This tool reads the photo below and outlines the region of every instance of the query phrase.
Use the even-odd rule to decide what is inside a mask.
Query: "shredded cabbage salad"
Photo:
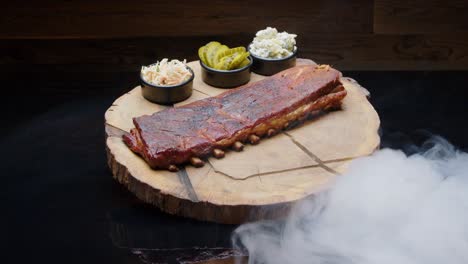
[[[296,48],[296,43],[295,38],[298,36],[295,34],[290,34],[286,32],[278,32],[276,28],[268,27],[266,29],[258,31],[255,38],[254,38],[249,50],[252,54],[256,56],[265,58],[278,59],[286,57],[291,55]]]
[[[154,64],[147,66],[142,66],[141,71],[142,76],[145,81],[152,84],[160,86],[171,86],[176,85],[182,83],[190,78],[193,74],[186,68],[186,60],[182,61],[176,60],[174,59],[170,61],[166,58]]]

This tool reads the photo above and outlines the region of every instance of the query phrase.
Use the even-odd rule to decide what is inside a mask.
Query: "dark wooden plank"
[[[375,0],[374,19],[374,29],[375,33],[388,34],[435,34],[448,33],[457,34],[468,33],[468,20],[467,16],[468,10],[468,1],[464,0],[414,0],[410,1],[406,0]]]
[[[313,59],[320,63],[326,63],[331,64],[342,70],[464,70],[468,69],[468,36],[436,35],[427,36],[419,35],[370,35],[330,34],[315,38],[308,36],[302,49],[301,56]]]
[[[98,71],[102,72],[115,71],[136,71],[143,65],[152,63],[163,58],[187,59],[189,61],[197,59],[197,51],[199,47],[214,39],[218,40],[231,46],[244,45],[250,41],[250,36],[244,35],[232,35],[219,37],[212,36],[202,37],[172,37],[138,38],[108,39],[70,39],[36,40],[6,40],[0,41],[0,66],[6,71],[17,71],[26,65],[35,66],[34,69],[22,69],[27,71],[29,70],[40,71],[52,68],[56,65],[63,65],[61,71]]]
[[[333,32],[337,33],[350,32],[367,33],[372,31],[372,13],[373,5],[372,0],[358,0],[350,2],[343,0],[295,0],[291,1],[271,0],[266,2],[261,0],[245,1],[215,0],[193,1],[189,0],[171,1],[164,1],[142,0],[135,2],[120,0],[81,0],[75,1],[46,0],[27,3],[10,1],[3,8],[0,20],[0,38],[104,38],[127,37],[225,35],[240,33],[246,33],[253,34],[257,31],[267,26],[274,26],[286,31],[301,34],[317,32]]]
[[[127,71],[137,72],[142,65],[149,64],[165,57],[192,60],[197,60],[197,48],[211,39],[216,39],[231,46],[246,45],[250,41],[251,35],[239,34],[219,38],[209,37],[139,38],[84,40],[5,40],[0,43],[0,69],[3,73],[22,71],[47,72],[51,70],[61,72],[104,72]],[[311,34],[299,37],[299,56],[312,59],[320,63],[325,63],[333,65],[342,70],[468,70],[468,35],[457,36],[435,35],[428,36],[414,35],[409,36],[391,35],[356,34],[331,34]]]

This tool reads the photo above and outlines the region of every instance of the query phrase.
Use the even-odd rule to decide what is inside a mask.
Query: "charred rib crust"
[[[309,66],[299,66],[286,70],[266,79],[231,90],[217,96],[204,99],[176,108],[170,108],[153,114],[134,118],[135,129],[122,137],[124,141],[130,149],[143,157],[152,168],[168,168],[173,165],[189,162],[194,157],[204,157],[212,154],[214,149],[226,149],[232,146],[237,142],[244,142],[252,138],[251,135],[262,137],[282,129],[292,122],[305,119],[310,112],[337,107],[346,95],[346,91],[339,80],[340,74],[337,70],[326,67]]]

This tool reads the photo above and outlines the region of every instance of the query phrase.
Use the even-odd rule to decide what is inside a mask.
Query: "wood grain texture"
[[[130,71],[137,72],[142,65],[146,65],[164,57],[194,60],[198,58],[196,48],[205,44],[211,39],[206,37],[175,37],[171,38],[134,38],[99,40],[6,40],[0,42],[0,69],[4,72],[27,71],[48,71],[53,68],[63,71],[113,72],[118,71]],[[445,35],[433,35],[429,36],[417,35],[408,36],[392,35],[350,34],[312,34],[301,37],[298,43],[300,56],[311,58],[320,63],[330,64],[343,70],[468,70],[468,35],[455,36]],[[247,45],[251,39],[251,35],[240,34],[213,38],[232,46]]]
[[[170,36],[228,35],[245,32],[253,34],[258,30],[268,25],[292,32],[303,34],[315,32],[333,32],[337,33],[350,32],[356,32],[363,33],[372,31],[372,0],[357,0],[352,2],[340,0],[290,1],[286,4],[280,0],[272,0],[267,3],[261,0],[245,1],[210,0],[198,1],[185,0],[177,1],[162,1],[142,0],[137,3],[121,0],[87,0],[71,1],[47,0],[19,5],[11,2],[4,6],[0,22],[0,38],[104,38],[127,37]]]
[[[327,187],[336,176],[337,171],[343,172],[352,158],[368,155],[374,151],[379,144],[379,137],[377,133],[380,118],[365,97],[361,87],[353,82],[343,79],[343,83],[349,94],[343,101],[343,110],[327,114],[304,125],[268,139],[263,139],[259,145],[245,147],[243,152],[228,152],[223,160],[208,158],[206,166],[199,168],[186,166],[184,170],[194,189],[189,190],[174,172],[151,169],[144,160],[132,152],[123,142],[121,136],[124,131],[130,131],[131,117],[157,110],[156,108],[150,109],[142,103],[139,87],[117,99],[106,113],[107,135],[108,162],[115,178],[143,201],[153,204],[166,212],[203,220],[235,224],[253,220],[277,218],[285,215],[295,201],[312,196]],[[221,93],[226,90],[210,87],[200,80],[200,64],[196,61],[188,64],[195,71],[194,94],[197,100]],[[320,144],[306,136],[311,133],[309,127],[314,130],[313,135],[320,138]],[[263,76],[252,74],[252,81],[264,78]],[[312,63],[311,61],[298,59],[298,63]],[[326,165],[331,162],[336,170]],[[329,133],[331,129],[335,130],[339,134]],[[339,131],[348,131],[341,135]],[[335,138],[342,136],[345,140]]]
[[[468,34],[468,19],[466,15],[468,12],[468,1],[462,0],[375,0],[374,15],[374,32],[378,34],[445,34],[449,33],[453,35],[464,34]]]
[[[207,0],[199,1],[182,0],[169,2],[145,0],[134,3],[122,0],[87,0],[69,1],[48,0],[38,2],[22,3],[11,1],[4,4],[0,18],[0,71],[5,72],[31,71],[48,71],[53,68],[63,71],[107,72],[138,71],[139,67],[165,57],[197,60],[197,48],[212,40],[217,40],[232,46],[249,45],[256,31],[270,25],[298,35],[299,55],[346,70],[468,70],[468,23],[466,17],[468,2],[464,0],[418,0],[414,1],[394,0],[359,0],[355,1],[335,0],[301,0],[289,1],[286,5],[280,0],[266,2],[258,0],[250,1]]]

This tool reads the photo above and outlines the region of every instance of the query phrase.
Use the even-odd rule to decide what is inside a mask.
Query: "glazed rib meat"
[[[340,72],[326,65],[319,66],[311,65],[304,65],[291,68],[257,82],[247,84],[238,88],[229,90],[217,96],[204,99],[179,107],[171,108],[149,115],[133,118],[135,128],[123,136],[124,141],[131,150],[143,157],[150,166],[155,169],[164,169],[177,170],[177,165],[189,162],[195,165],[202,165],[200,158],[213,154],[218,158],[224,155],[223,149],[233,147],[239,151],[242,147],[242,142],[248,141],[254,145],[263,136],[270,136],[285,128],[294,121],[304,119],[311,112],[339,106],[341,101],[346,95],[346,91],[340,82]]]

